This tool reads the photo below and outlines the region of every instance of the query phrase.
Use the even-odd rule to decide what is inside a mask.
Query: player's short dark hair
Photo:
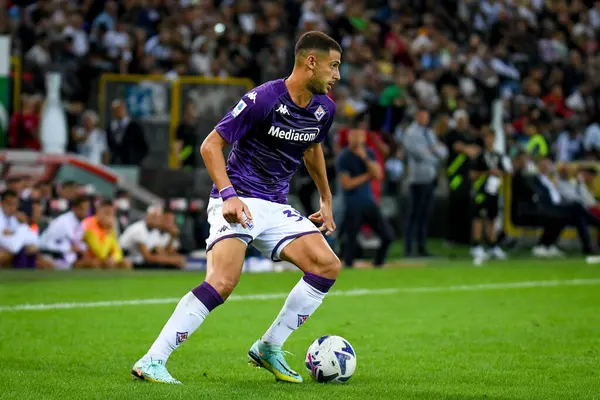
[[[85,203],[86,202],[90,202],[90,198],[86,196],[77,196],[76,198],[71,201],[71,207],[77,207]]]
[[[3,191],[1,195],[1,199],[4,200],[7,198],[11,197],[18,198],[18,195],[16,191],[9,189],[7,189]]]
[[[342,53],[342,49],[338,42],[323,32],[315,31],[310,31],[303,34],[299,39],[295,47],[295,56],[298,57],[310,50],[314,50],[328,52],[332,50]]]

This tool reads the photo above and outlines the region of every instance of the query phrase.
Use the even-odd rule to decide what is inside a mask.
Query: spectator
[[[130,118],[125,103],[119,99],[112,102],[112,111],[114,119],[110,122],[110,126],[107,138],[108,145],[110,150],[111,160],[111,164],[130,165],[140,165],[148,153],[148,147],[142,127],[135,121]]]
[[[511,211],[511,220],[515,225],[527,227],[531,226],[536,227],[540,227],[544,230],[538,244],[533,249],[533,255],[539,257],[559,257],[565,255],[557,248],[556,243],[561,233],[565,226],[565,220],[560,216],[549,212],[540,206],[536,196],[535,181],[533,177],[527,174],[527,164],[529,160],[527,153],[523,152],[516,156],[514,163],[515,168],[511,182],[512,186]]]
[[[161,241],[161,234],[160,230],[163,226],[163,221],[162,210],[152,206],[148,211],[145,218],[130,225],[122,234],[119,241],[121,246],[127,254],[127,258],[131,261],[136,268],[144,267],[157,268],[182,268],[185,264],[185,259],[177,254],[169,253],[165,249],[160,247]]]
[[[181,244],[179,238],[180,232],[175,220],[175,213],[169,209],[163,211],[161,224],[159,228],[160,234],[160,238],[157,247],[157,252],[160,254],[175,255],[179,254]]]
[[[557,152],[556,161],[559,162],[570,162],[582,158],[583,150],[583,136],[574,126],[568,126],[565,131],[560,134],[556,142],[556,154]]]
[[[374,152],[366,147],[366,130],[361,128],[351,130],[349,134],[349,146],[339,156],[337,162],[337,169],[343,191],[345,214],[343,224],[346,241],[344,248],[344,264],[348,267],[353,267],[356,251],[358,234],[362,224],[367,223],[379,237],[381,242],[374,259],[373,263],[375,267],[382,267],[385,261],[389,247],[393,239],[393,233],[375,200],[370,183],[371,179],[382,179],[382,170],[376,159]]]
[[[14,113],[11,119],[9,130],[9,143],[10,147],[16,149],[41,150],[41,145],[39,137],[40,111],[41,113],[42,98],[38,95],[33,95],[29,96],[25,95],[23,98],[23,107],[21,112]]]
[[[196,106],[194,102],[190,101],[186,105],[184,110],[183,121],[176,130],[176,142],[173,150],[176,156],[178,167],[186,169],[195,168],[197,167],[198,153],[199,148],[196,122],[197,116]]]
[[[75,128],[72,132],[72,139],[76,144],[78,154],[86,158],[90,162],[96,164],[107,164],[109,158],[106,133],[98,127],[98,121],[99,121],[97,113],[91,110],[86,110],[82,116],[82,126]]]
[[[0,266],[8,266],[12,265],[18,267],[35,268],[36,264],[38,240],[38,235],[33,232],[27,224],[20,221],[16,217],[19,204],[19,198],[17,193],[11,190],[6,190],[2,193],[0,207]]]
[[[472,245],[471,254],[474,259],[474,264],[479,265],[490,257],[502,260],[508,258],[498,243],[494,224],[499,212],[499,194],[502,178],[511,171],[510,163],[500,154],[494,150],[495,134],[489,127],[485,127],[483,131],[484,149],[474,162],[472,174],[473,188],[474,218],[472,228]],[[484,232],[489,244],[489,252],[485,251],[482,243]]]
[[[88,198],[84,197],[76,197],[71,204],[70,211],[64,213],[52,221],[40,237],[40,245],[41,251],[45,258],[52,262],[53,266],[58,269],[85,268],[96,268],[100,267],[100,259],[91,257],[86,251],[87,249],[83,241],[84,231],[83,224],[83,220],[88,217],[90,208],[90,202]]]
[[[468,114],[463,110],[458,110],[454,113],[455,127],[445,136],[444,141],[449,152],[447,166],[447,171],[449,187],[448,209],[452,211],[448,213],[448,228],[447,237],[449,241],[457,243],[469,243],[471,228],[471,186],[470,167],[472,160],[476,159],[481,152],[481,139],[474,134],[469,122]]]
[[[98,204],[95,215],[85,218],[82,223],[84,232],[83,236],[83,240],[88,249],[86,256],[93,259],[103,268],[114,269],[112,268],[127,269],[131,268],[131,262],[123,257],[123,253],[119,245],[116,232],[114,227],[115,215],[114,207],[112,201],[108,199],[104,199]]]
[[[539,173],[534,177],[535,191],[539,200],[541,210],[549,214],[555,214],[564,220],[564,224],[572,226],[576,228],[585,254],[591,254],[592,252],[588,225],[600,227],[600,219],[597,218],[578,202],[571,201],[562,197],[555,181],[550,175],[553,167],[551,160],[544,158],[539,161],[538,166]]]
[[[413,252],[412,243],[416,240],[418,256],[429,256],[426,246],[427,238],[427,224],[440,165],[448,155],[447,147],[438,140],[435,134],[429,127],[429,112],[423,109],[418,111],[413,122],[403,136],[403,142],[408,171],[408,179],[410,186],[411,205],[407,213],[404,247],[405,257],[411,257]]]

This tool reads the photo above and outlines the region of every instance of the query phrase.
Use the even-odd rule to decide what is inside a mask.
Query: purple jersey
[[[227,161],[227,172],[234,188],[240,196],[258,198],[278,203],[285,204],[291,178],[301,163],[305,151],[311,144],[323,142],[330,128],[335,114],[335,104],[327,95],[314,95],[307,107],[303,108],[298,106],[293,102],[283,79],[264,83],[246,94],[223,118],[215,128],[225,141],[233,146]],[[210,197],[219,197],[218,191],[214,185]]]

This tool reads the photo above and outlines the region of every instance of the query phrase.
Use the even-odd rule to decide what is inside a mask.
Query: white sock
[[[192,292],[188,292],[179,302],[172,315],[163,328],[160,334],[144,357],[146,359],[160,360],[166,363],[171,353],[183,343],[202,323],[209,313],[207,308]]]
[[[281,311],[271,326],[262,337],[261,342],[278,346],[282,346],[289,336],[306,321],[306,320],[321,304],[326,293],[318,290],[309,284],[302,278],[289,294]]]

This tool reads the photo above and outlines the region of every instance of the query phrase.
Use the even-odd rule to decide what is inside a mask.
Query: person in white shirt
[[[72,138],[77,144],[77,149],[78,153],[86,158],[91,162],[95,164],[108,164],[108,147],[106,133],[98,127],[99,118],[97,113],[91,110],[88,110],[83,113],[82,120],[82,126],[75,129],[72,134]]]
[[[88,268],[95,268],[100,266],[98,260],[86,256],[86,246],[83,242],[83,231],[82,221],[89,215],[90,205],[90,200],[84,196],[73,199],[70,211],[64,213],[53,220],[42,234],[40,238],[40,248],[45,257],[53,262],[55,269]]]
[[[161,239],[161,234],[159,230],[162,223],[162,209],[155,207],[150,207],[145,218],[132,224],[126,228],[119,239],[119,243],[128,258],[135,267],[172,268],[183,268],[185,260],[182,256],[168,254],[158,251],[158,245]]]
[[[17,265],[17,258],[25,258],[28,260],[22,260],[31,267],[35,267],[35,260],[37,252],[38,242],[38,235],[30,229],[28,225],[19,221],[16,216],[18,212],[19,200],[17,193],[11,190],[5,190],[2,194],[0,205],[0,266],[7,266],[11,265],[20,266],[26,265]]]
[[[179,254],[180,245],[179,236],[179,230],[175,221],[175,215],[172,210],[165,210],[162,215],[161,224],[159,230],[159,240],[157,244],[157,252],[164,254],[175,255]]]

